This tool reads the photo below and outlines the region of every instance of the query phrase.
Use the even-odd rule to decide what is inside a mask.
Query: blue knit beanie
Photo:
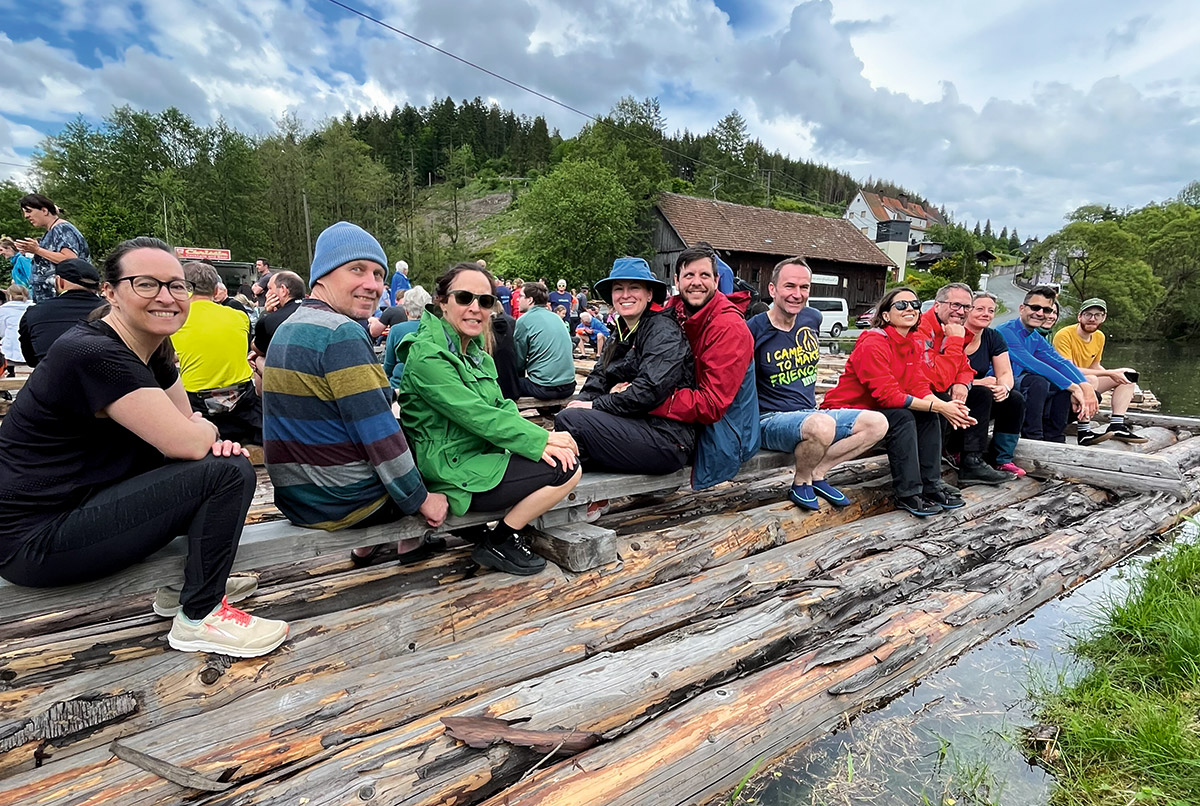
[[[388,263],[385,253],[377,240],[359,226],[345,221],[340,221],[324,230],[317,239],[309,281],[310,287],[326,274],[351,261],[360,259],[373,261],[383,267],[386,275]]]

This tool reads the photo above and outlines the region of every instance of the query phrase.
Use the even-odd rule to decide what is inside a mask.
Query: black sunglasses
[[[449,292],[449,296],[453,298],[458,304],[464,307],[468,306],[478,298],[480,307],[484,309],[489,309],[493,307],[496,301],[496,297],[491,294],[477,294],[464,290],[455,290]]]
[[[1026,307],[1031,311],[1037,313],[1053,313],[1054,309],[1053,306],[1043,306],[1031,304],[1026,304]]]
[[[920,300],[899,300],[891,303],[891,307],[898,311],[902,311],[906,309],[919,310],[921,305]]]

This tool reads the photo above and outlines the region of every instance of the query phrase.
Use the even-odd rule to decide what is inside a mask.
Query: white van
[[[820,327],[820,332],[836,339],[849,325],[849,314],[847,300],[840,298],[816,297],[810,297],[807,302],[808,306],[822,313],[822,323]]]

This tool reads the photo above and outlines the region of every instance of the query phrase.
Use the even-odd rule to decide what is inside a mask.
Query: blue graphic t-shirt
[[[791,331],[778,330],[771,322],[766,312],[753,316],[747,323],[753,337],[758,397],[761,411],[794,411],[816,409],[815,389],[819,356],[818,334],[822,319],[821,312],[805,306],[797,315]]]

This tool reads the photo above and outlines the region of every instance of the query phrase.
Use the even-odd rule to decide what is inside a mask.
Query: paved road
[[[1008,273],[998,276],[994,276],[989,279],[988,290],[1002,300],[1007,309],[1005,313],[997,315],[992,326],[997,326],[1006,321],[1016,318],[1018,314],[1018,308],[1024,298],[1025,291],[1013,284],[1015,274]]]

